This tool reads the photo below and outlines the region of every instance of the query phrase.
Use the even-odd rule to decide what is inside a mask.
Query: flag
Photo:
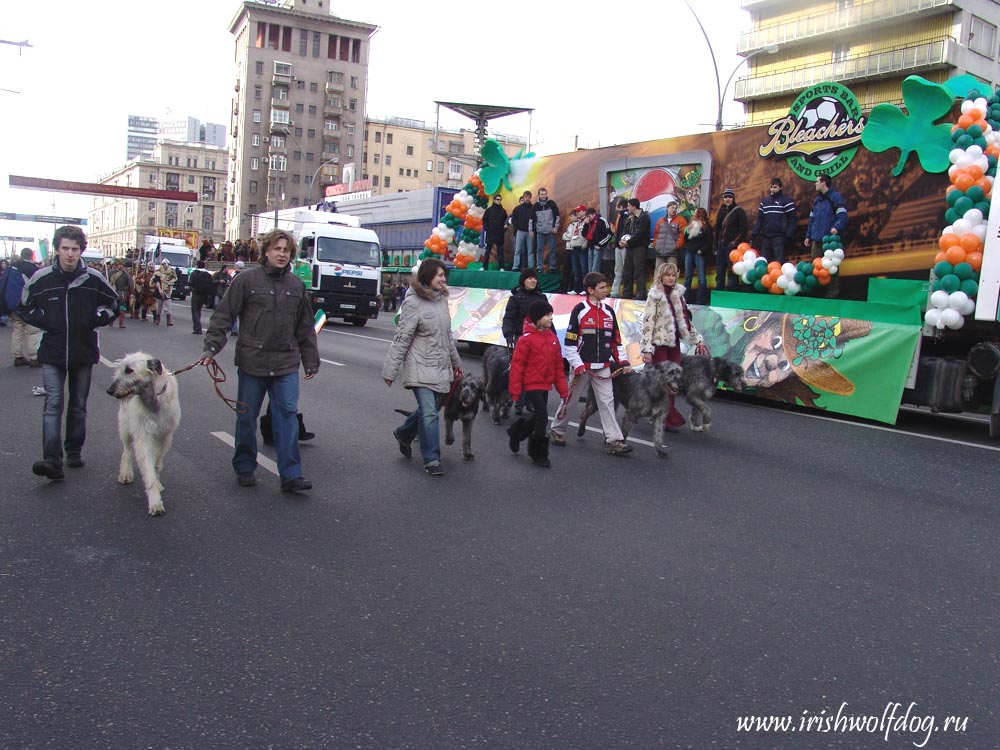
[[[154,260],[159,261],[161,253],[161,242],[158,241],[157,245],[155,249],[154,258]]]
[[[314,328],[317,335],[321,332],[327,321],[327,317],[324,311],[321,309],[317,311],[314,320]]]

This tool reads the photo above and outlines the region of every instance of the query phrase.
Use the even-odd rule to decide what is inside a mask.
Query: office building
[[[128,122],[126,159],[130,161],[139,157],[151,158],[155,147],[160,140],[167,140],[199,144],[213,145],[224,148],[226,144],[226,129],[224,125],[213,123],[204,123],[193,117],[188,117],[181,119],[161,119],[147,116],[129,115]]]
[[[362,152],[370,36],[378,29],[373,25],[332,16],[327,0],[244,0],[235,14],[228,28],[235,38],[236,64],[230,135],[229,190],[226,224],[229,239],[248,238],[253,230],[252,215],[317,202],[323,197],[323,186],[340,182],[345,172],[356,176]]]
[[[829,81],[839,82],[854,92],[864,111],[879,103],[903,104],[899,85],[908,75],[919,75],[936,82],[967,72],[986,82],[996,83],[1000,17],[1000,4],[992,0],[743,0],[742,8],[751,14],[752,27],[741,34],[737,53],[748,57],[749,74],[736,82],[734,98],[745,105],[748,125],[765,124],[785,116],[796,96],[813,83]]]

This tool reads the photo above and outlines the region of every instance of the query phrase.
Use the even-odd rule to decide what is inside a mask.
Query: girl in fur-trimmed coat
[[[695,348],[697,355],[706,355],[707,351],[702,337],[695,329],[684,298],[686,288],[677,282],[679,269],[673,262],[658,264],[654,282],[649,291],[643,316],[641,348],[644,363],[648,365],[668,361],[681,364],[680,340],[684,341]],[[686,420],[675,407],[675,397],[671,393],[669,410],[665,423],[665,429],[675,432],[684,425]]]

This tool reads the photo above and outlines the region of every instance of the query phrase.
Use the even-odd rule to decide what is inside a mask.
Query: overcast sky
[[[717,107],[716,82],[708,47],[691,12],[681,0],[623,2],[624,12],[586,10],[587,5],[545,2],[439,4],[378,0],[363,4],[332,0],[334,14],[380,26],[372,39],[367,114],[374,117],[397,116],[435,122],[435,99],[534,108],[530,139],[542,153],[606,145],[711,130]],[[190,116],[228,126],[235,71],[233,42],[227,26],[241,5],[229,0],[171,0],[167,2],[57,0],[53,2],[5,2],[0,24],[0,40],[32,42],[31,49],[0,44],[0,211],[86,217],[92,198],[8,188],[9,173],[91,182],[125,164],[127,114]],[[735,53],[739,33],[751,23],[739,0],[694,2],[713,44],[723,85],[741,59]],[[0,221],[0,235],[39,236],[51,233],[51,226]],[[527,115],[499,119],[490,126],[498,131],[528,136]],[[742,107],[732,102],[729,88],[724,123],[742,123]],[[441,115],[444,127],[471,127],[471,123],[457,115]]]

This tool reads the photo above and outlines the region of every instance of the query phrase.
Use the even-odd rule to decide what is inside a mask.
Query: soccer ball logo
[[[838,99],[828,96],[821,96],[810,101],[803,110],[800,116],[807,129],[811,129],[821,127],[830,123],[836,118],[838,122],[844,122],[849,116],[845,107]],[[803,158],[806,163],[814,165],[823,165],[835,159],[839,154],[834,151],[817,153]]]

